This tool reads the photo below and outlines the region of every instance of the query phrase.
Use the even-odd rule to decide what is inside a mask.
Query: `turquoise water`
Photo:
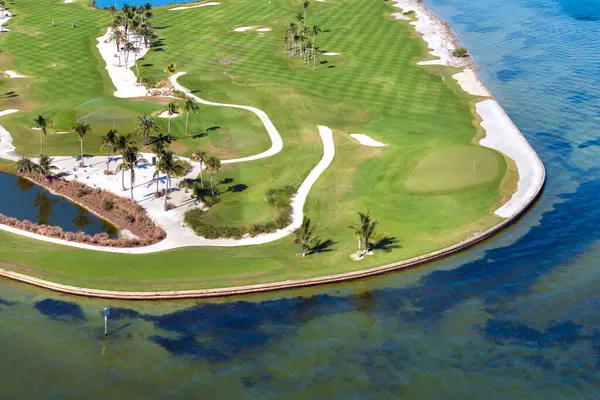
[[[82,231],[88,234],[107,233],[113,237],[118,236],[118,228],[81,207],[62,197],[51,193],[42,187],[22,178],[10,174],[0,173],[0,193],[10,193],[10,195],[0,196],[0,214],[22,220],[28,220],[35,223],[46,225],[58,226],[67,232],[75,232]]]
[[[598,166],[600,130],[600,1],[516,0],[445,1],[432,0],[427,4],[448,20],[478,61],[483,79],[538,152],[547,166],[548,180],[542,199],[520,222],[483,245],[452,258],[414,270],[349,284],[258,296],[209,301],[148,303],[125,303],[64,296],[6,281],[0,281],[0,387],[4,398],[198,398],[303,399],[310,398],[411,399],[531,399],[598,398],[600,346],[600,170]],[[103,340],[101,309],[112,305],[109,339]]]

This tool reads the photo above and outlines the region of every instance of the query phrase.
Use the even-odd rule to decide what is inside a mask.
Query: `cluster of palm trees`
[[[29,158],[25,157],[21,157],[16,163],[16,169],[18,174],[30,174],[34,173],[37,174],[44,179],[48,180],[54,175],[54,171],[58,169],[57,167],[53,165],[53,159],[46,155],[42,154],[39,159],[37,163]]]
[[[125,4],[122,9],[122,13],[114,15],[115,10],[112,6],[110,10],[113,18],[109,40],[115,43],[119,60],[119,65],[121,65],[121,52],[124,52],[126,69],[128,66],[129,56],[132,51],[136,56],[142,45],[149,49],[151,40],[154,36],[152,21],[153,14],[151,4],[147,4],[143,6],[132,6]],[[136,71],[139,79],[139,72],[137,62],[137,56],[135,61]]]
[[[303,59],[303,61],[309,65],[312,59],[314,71],[316,68],[316,64],[317,48],[315,42],[315,38],[322,30],[316,25],[309,26],[307,23],[307,10],[310,3],[308,0],[303,1],[303,12],[298,13],[296,17],[296,22],[291,22],[290,25],[282,39],[286,51],[290,51],[294,55],[299,54]]]
[[[201,170],[200,175],[201,189],[204,189],[204,185],[203,172],[206,169],[210,174],[211,180],[210,184],[212,196],[216,195],[214,184],[214,178],[216,173],[220,171],[221,167],[221,160],[214,156],[209,156],[205,151],[199,151],[191,155],[191,160],[199,162]]]

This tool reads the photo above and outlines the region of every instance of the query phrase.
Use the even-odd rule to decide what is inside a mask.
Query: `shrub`
[[[136,217],[135,216],[131,214],[127,214],[125,217],[125,220],[130,223],[134,223],[136,221]]]
[[[453,50],[452,55],[455,57],[459,57],[461,58],[468,57],[468,52],[466,48],[462,47],[457,47],[457,48]]]
[[[151,88],[157,88],[161,86],[161,78],[157,76],[144,76],[146,77],[142,77],[142,82],[146,87]]]
[[[103,200],[102,205],[102,209],[107,212],[113,210],[115,205],[113,199],[109,197],[105,197]]]
[[[406,16],[410,16],[415,15],[415,11],[413,10],[412,10],[402,13]]]
[[[77,197],[82,197],[87,195],[91,193],[92,191],[91,189],[83,187],[84,188],[79,188],[77,192]]]

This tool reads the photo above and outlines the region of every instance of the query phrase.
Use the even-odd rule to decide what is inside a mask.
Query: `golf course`
[[[202,173],[202,188],[193,204],[166,211],[156,220],[149,202],[162,209],[163,199],[137,200],[171,239],[172,247],[146,253],[141,246],[132,254],[93,250],[44,241],[0,229],[0,268],[53,282],[87,288],[130,291],[210,289],[303,279],[362,270],[418,257],[462,242],[506,221],[495,212],[523,188],[517,162],[501,152],[478,143],[487,136],[474,104],[491,98],[471,95],[452,77],[462,69],[445,65],[417,65],[434,58],[412,24],[414,12],[397,21],[391,14],[403,11],[386,1],[346,0],[311,1],[309,6],[298,0],[225,0],[203,7],[201,3],[151,7],[151,37],[144,55],[135,62],[133,54],[127,66],[141,87],[182,86],[169,96],[115,97],[116,85],[99,50],[101,39],[122,12],[92,7],[87,0],[9,0],[5,7],[13,16],[4,26],[11,31],[0,33],[0,67],[25,77],[0,79],[0,110],[19,110],[0,117],[0,124],[9,133],[18,156],[39,158],[41,134],[34,121],[40,114],[53,121],[43,139],[43,152],[55,158],[83,154],[91,160],[106,158],[105,136],[110,129],[127,137],[142,154],[152,154],[135,122],[144,115],[154,118],[157,133],[172,136],[168,146],[174,155],[203,171],[206,166],[193,160],[201,152],[220,160],[219,166]],[[212,231],[216,240],[178,246],[169,229],[187,229],[189,235]],[[106,177],[113,180],[116,195],[128,197],[129,171]],[[279,152],[247,161],[234,162],[278,147],[268,129],[271,122],[283,143]],[[365,237],[356,234],[360,213],[367,214],[377,227]],[[290,33],[290,23],[313,32],[299,47]],[[243,243],[256,233],[258,239],[288,226],[295,228],[261,244]],[[136,182],[170,193],[164,181],[155,184],[140,171]],[[314,229],[302,240],[295,232],[304,216]],[[0,172],[16,174],[15,160],[0,159]],[[233,232],[239,242],[219,246],[222,232]],[[75,124],[87,124],[90,129],[83,140],[73,131]],[[197,191],[180,188],[172,196],[192,198]],[[363,134],[380,145],[365,145],[350,134]],[[328,156],[325,128],[331,129],[333,146]],[[179,110],[174,118],[160,118],[171,106]],[[186,113],[186,99],[195,98],[197,108]],[[294,207],[294,199],[306,188],[306,200]],[[359,237],[366,251],[355,258]],[[87,181],[98,183],[104,171]],[[240,108],[207,104],[244,105]],[[2,196],[12,196],[5,187]],[[162,222],[173,222],[167,230]]]

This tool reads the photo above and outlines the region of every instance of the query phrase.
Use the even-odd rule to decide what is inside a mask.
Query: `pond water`
[[[6,193],[0,197],[0,213],[21,220],[28,220],[35,223],[61,227],[65,231],[77,232],[82,231],[88,234],[107,233],[112,237],[117,237],[119,232],[117,227],[65,198],[51,193],[46,189],[23,178],[8,173],[0,173],[0,192]]]
[[[74,298],[0,279],[0,386],[4,398],[142,398],[347,399],[594,399],[599,398],[600,370],[600,132],[600,0],[425,0],[434,10],[448,20],[477,60],[482,78],[543,159],[549,176],[543,196],[533,209],[516,224],[485,243],[459,255],[409,271],[348,284],[216,301],[132,303]],[[102,308],[114,306],[110,321],[110,336],[104,341]]]

